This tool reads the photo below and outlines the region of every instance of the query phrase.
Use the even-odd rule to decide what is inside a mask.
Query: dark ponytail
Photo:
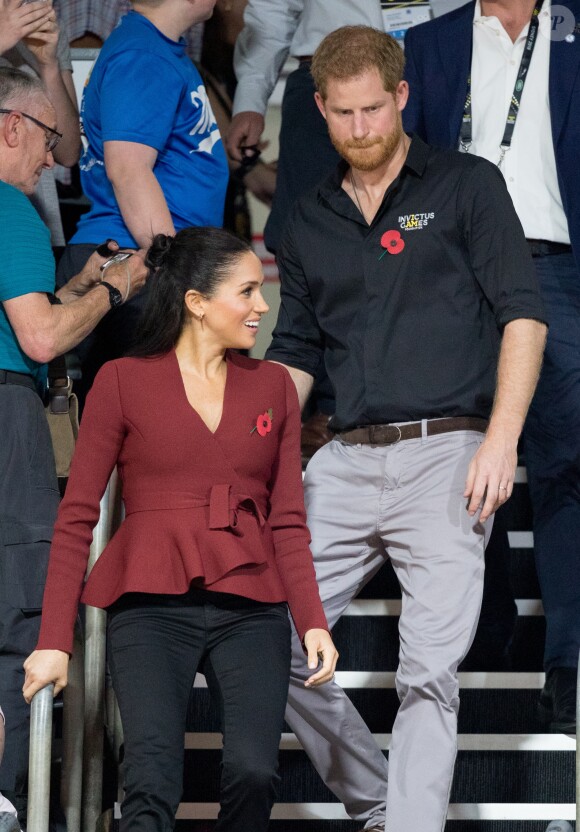
[[[164,354],[174,347],[181,333],[185,318],[184,295],[189,290],[194,290],[208,298],[212,297],[221,282],[226,279],[237,260],[252,249],[247,242],[222,229],[211,227],[192,227],[181,230],[173,237],[161,234],[155,236],[146,256],[146,264],[149,268],[147,303],[139,323],[133,347],[128,353],[138,358]]]

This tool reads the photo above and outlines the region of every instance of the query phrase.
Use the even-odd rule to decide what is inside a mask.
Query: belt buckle
[[[369,436],[371,445],[393,445],[398,443],[402,437],[402,433],[400,427],[397,425],[378,426],[380,425],[369,425]],[[377,441],[381,434],[385,436],[386,432],[392,429],[398,432],[394,439],[390,440],[385,438],[383,441]]]

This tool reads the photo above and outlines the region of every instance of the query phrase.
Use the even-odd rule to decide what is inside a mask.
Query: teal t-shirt
[[[5,312],[3,302],[22,295],[35,292],[53,292],[55,283],[55,265],[50,240],[50,233],[26,195],[12,186],[0,181],[0,369],[30,374],[41,383],[45,375],[46,367],[30,359],[21,349]]]

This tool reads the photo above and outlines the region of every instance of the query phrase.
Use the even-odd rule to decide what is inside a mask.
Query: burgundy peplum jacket
[[[126,592],[182,594],[194,580],[196,586],[267,602],[287,601],[300,639],[311,628],[328,629],[315,578],[304,509],[300,454],[300,415],[295,387],[287,371],[278,365],[229,352],[222,419],[213,434],[188,401],[174,350],[160,358],[124,358],[106,364],[97,376],[85,408],[67,490],[58,514],[51,550],[38,649],[58,649],[72,653],[73,632],[79,601],[105,609]],[[115,464],[122,482],[125,519],[84,582],[93,529],[99,517],[99,504]],[[257,430],[258,417],[271,411],[271,418],[264,419]]]

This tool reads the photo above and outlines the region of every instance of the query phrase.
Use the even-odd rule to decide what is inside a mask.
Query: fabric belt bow
[[[166,510],[209,507],[209,516],[208,529],[225,529],[235,530],[238,524],[238,511],[242,510],[254,514],[261,528],[266,524],[264,512],[253,497],[235,492],[230,484],[217,484],[212,486],[208,497],[199,497],[189,494],[178,492],[140,494],[133,498],[129,497],[125,499],[126,516],[138,512],[156,510]]]

